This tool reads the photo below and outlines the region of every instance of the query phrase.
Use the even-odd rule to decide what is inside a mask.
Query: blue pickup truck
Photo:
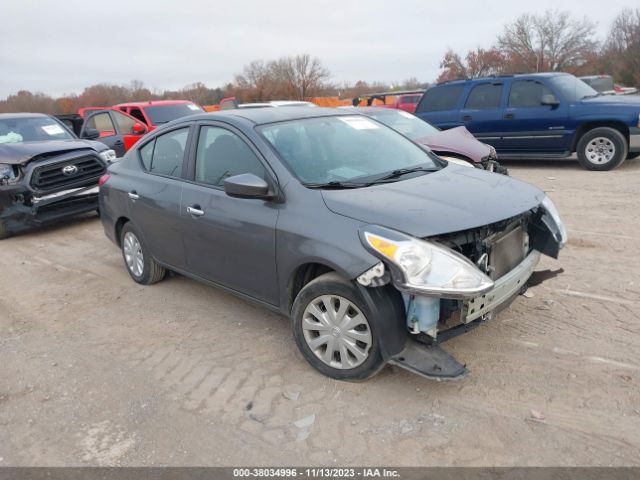
[[[415,114],[424,120],[443,129],[451,128],[463,125],[481,141],[494,146],[501,158],[565,158],[575,152],[581,165],[590,170],[609,170],[618,166],[627,158],[634,158],[640,155],[640,96],[614,96],[602,95],[573,75],[562,73],[539,73],[536,74],[501,76],[445,82],[427,90],[418,104]]]

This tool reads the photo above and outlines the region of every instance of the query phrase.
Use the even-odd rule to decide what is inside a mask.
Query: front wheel
[[[372,314],[352,283],[344,279],[335,273],[327,273],[313,280],[302,289],[295,300],[292,311],[292,323],[294,338],[298,347],[305,358],[315,369],[332,378],[342,380],[364,380],[378,372],[386,363],[381,353],[380,344]]]
[[[588,170],[603,171],[610,170],[620,165],[627,158],[628,146],[625,138],[619,131],[609,127],[599,127],[588,131],[579,139],[577,146],[577,153],[578,159],[581,165]]]
[[[124,261],[128,272],[134,281],[141,284],[147,285],[155,283],[163,279],[166,274],[166,269],[158,264],[152,257],[143,241],[141,236],[136,228],[130,223],[126,223],[122,229],[120,241]]]

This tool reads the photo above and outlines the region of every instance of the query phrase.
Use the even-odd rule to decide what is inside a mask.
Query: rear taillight
[[[100,177],[98,182],[98,186],[102,186],[109,180],[110,176],[109,174],[105,174]]]

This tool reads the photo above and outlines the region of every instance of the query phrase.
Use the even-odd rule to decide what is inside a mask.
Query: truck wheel
[[[4,223],[5,222],[0,221],[0,240],[5,239],[11,236],[11,233],[7,231],[5,226]]]
[[[625,138],[619,131],[609,127],[599,127],[588,131],[579,139],[577,146],[577,153],[578,159],[582,166],[589,170],[603,171],[612,169],[618,166],[627,158],[628,146]]]
[[[129,222],[124,225],[121,232],[120,244],[122,245],[123,258],[128,272],[134,281],[141,284],[148,285],[155,283],[163,279],[166,274],[166,269],[158,264],[152,257],[141,236],[135,227]]]
[[[632,152],[627,155],[627,160],[635,159],[636,158],[640,156],[640,152]]]
[[[381,353],[380,343],[374,323],[370,321],[372,314],[352,283],[332,271],[315,279],[303,288],[295,299],[292,311],[292,325],[294,338],[298,347],[305,358],[314,368],[329,377],[340,380],[364,380],[376,374],[386,363]]]

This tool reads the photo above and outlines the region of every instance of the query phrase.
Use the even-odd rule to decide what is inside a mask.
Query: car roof
[[[342,110],[334,108],[326,108],[322,107],[310,108],[302,108],[299,106],[288,106],[290,107],[268,108],[258,108],[236,109],[215,112],[202,114],[198,114],[183,118],[182,120],[205,120],[228,119],[229,117],[245,119],[257,125],[294,120],[331,116],[342,116],[358,114],[356,110]]]
[[[49,115],[40,113],[31,113],[21,112],[19,113],[0,113],[0,119],[24,118],[46,117],[50,117]]]
[[[517,74],[497,75],[493,76],[481,77],[470,79],[459,79],[442,82],[434,86],[446,85],[450,85],[470,83],[481,82],[479,81],[495,80],[507,78],[522,78],[549,77],[571,75],[564,72],[537,72],[539,73],[521,74]]]
[[[195,103],[187,100],[186,100],[149,100],[151,101],[132,102],[128,102],[122,103],[115,105],[115,107],[128,106],[139,106],[137,107],[150,106],[173,105],[180,104],[190,104]]]

